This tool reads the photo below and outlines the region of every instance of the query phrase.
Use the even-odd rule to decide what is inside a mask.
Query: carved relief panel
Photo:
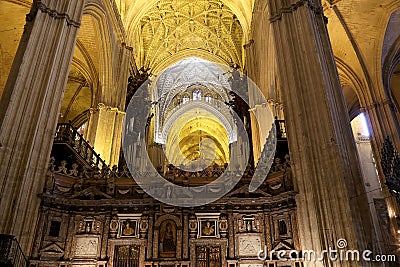
[[[236,243],[237,253],[236,253],[238,257],[255,258],[256,258],[259,251],[263,249],[263,238],[261,234],[238,234],[236,237]]]
[[[87,235],[84,235],[80,236],[76,236],[75,239],[75,243],[74,258],[98,258],[99,254],[99,237],[97,236]]]

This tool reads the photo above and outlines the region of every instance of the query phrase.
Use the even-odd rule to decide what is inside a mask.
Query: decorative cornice
[[[275,14],[271,14],[269,21],[272,23],[282,19],[282,15],[285,14],[292,13],[301,7],[307,5],[310,10],[314,11],[314,13],[319,15],[323,14],[323,10],[322,6],[319,6],[314,3],[314,1],[310,0],[298,0],[298,1],[291,4],[287,6],[283,6],[274,11]]]
[[[40,10],[42,12],[47,14],[51,17],[55,19],[65,19],[66,22],[68,26],[72,26],[78,28],[80,27],[81,23],[76,21],[72,20],[68,14],[59,12],[55,10],[49,8],[44,4],[40,1],[36,1],[38,2],[35,2],[36,8],[36,10]]]

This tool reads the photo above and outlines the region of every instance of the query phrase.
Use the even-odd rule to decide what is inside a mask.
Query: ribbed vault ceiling
[[[222,1],[216,0],[201,0],[197,1],[185,0],[161,0],[155,3],[141,18],[140,21],[135,27],[135,60],[138,67],[143,66],[152,70],[156,69],[167,62],[172,63],[189,56],[198,56],[213,61],[218,61],[229,65],[236,64],[243,66],[243,31],[239,21],[236,16]]]

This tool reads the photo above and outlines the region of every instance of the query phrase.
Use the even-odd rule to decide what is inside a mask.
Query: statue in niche
[[[159,248],[159,253],[160,257],[168,257],[172,258],[176,256],[176,224],[171,220],[167,220],[162,223],[160,227]]]
[[[85,229],[86,233],[90,233],[92,228],[92,222],[86,222],[86,224]]]

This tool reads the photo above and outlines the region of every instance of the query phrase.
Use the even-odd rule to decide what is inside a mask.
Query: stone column
[[[122,137],[122,131],[125,114],[124,110],[125,106],[128,81],[129,61],[132,55],[132,48],[128,47],[125,43],[119,44],[119,48],[118,52],[113,51],[112,55],[115,59],[115,66],[109,66],[104,69],[103,76],[108,78],[104,81],[105,86],[99,96],[97,106],[91,108],[88,129],[86,134],[86,138],[103,160],[110,166],[117,165],[119,160]]]
[[[372,249],[372,233],[371,218],[359,168],[354,141],[351,132],[349,120],[325,23],[320,0],[269,0],[270,21],[272,25],[277,56],[278,71],[282,85],[282,95],[287,125],[288,138],[294,173],[299,189],[297,198],[300,245],[303,250],[312,249],[319,254],[324,249],[328,249],[330,240],[346,239],[348,243],[347,249]],[[321,266],[325,265],[338,266],[357,266],[362,263],[346,261],[324,262],[311,263],[307,266]],[[332,233],[327,237],[326,232]]]
[[[94,108],[90,108],[90,116],[87,134],[87,139],[94,149],[107,164],[111,166],[118,164],[122,135],[122,130],[125,113],[117,108],[111,107],[101,103]]]
[[[389,137],[396,149],[400,152],[400,134],[399,123],[394,110],[395,108],[393,102],[385,97],[376,96],[376,98],[380,98],[384,100],[377,100],[372,103],[368,103],[366,107],[361,108],[361,112],[365,112],[367,116],[370,125],[369,129],[371,130],[371,144],[377,168],[380,175],[380,184],[382,188],[382,194],[385,199],[388,210],[390,221],[391,234],[393,235],[394,240],[400,236],[398,232],[400,230],[400,226],[397,222],[396,218],[400,215],[400,208],[395,197],[393,197],[385,183],[386,179],[384,175],[380,161],[382,157],[382,150],[385,138]],[[370,92],[375,95],[378,92]],[[388,243],[391,241],[387,240],[384,242]],[[389,244],[395,246],[398,244]],[[380,91],[384,91],[382,88]]]
[[[85,2],[84,0],[43,0],[34,2],[31,12],[27,16],[27,22],[5,88],[0,104],[0,213],[2,218],[0,222],[0,233],[11,234],[15,235],[20,243],[25,254],[29,255],[33,240],[40,201],[38,194],[41,193],[44,185],[46,168],[50,153],[63,94],[65,88]]]

